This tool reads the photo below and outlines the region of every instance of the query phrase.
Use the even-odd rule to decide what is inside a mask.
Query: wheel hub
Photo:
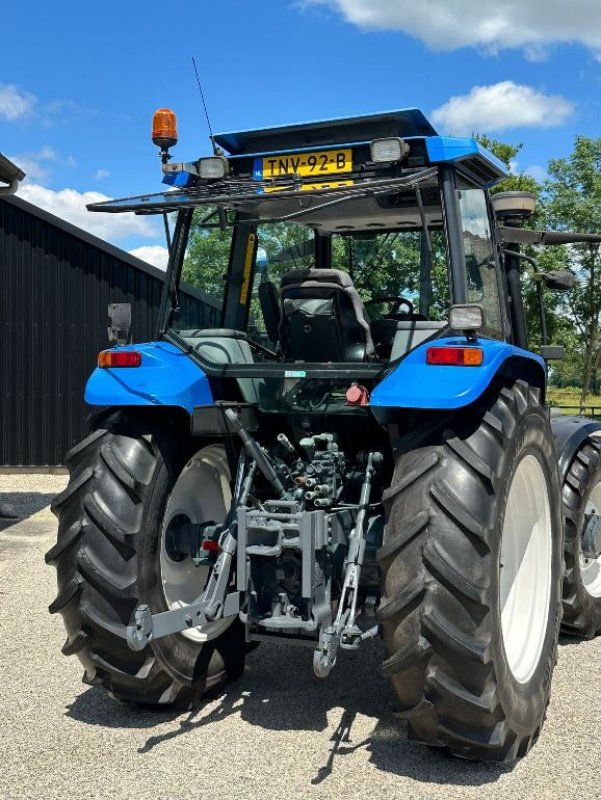
[[[165,551],[169,559],[176,562],[180,562],[189,557],[196,566],[214,562],[219,549],[218,538],[224,526],[217,525],[212,521],[197,523],[192,522],[186,514],[176,514],[168,523],[165,533]]]
[[[595,598],[601,598],[601,480],[593,486],[586,504],[579,560],[582,583],[587,593]]]
[[[205,588],[218,549],[217,536],[221,527],[218,523],[224,520],[231,503],[230,476],[225,452],[222,446],[214,445],[204,448],[194,455],[186,465],[173,486],[165,511],[162,527],[160,549],[160,566],[163,594],[169,610],[180,609],[198,602]],[[231,624],[233,617],[202,627],[194,627],[184,631],[180,635],[199,643],[218,637]]]
[[[598,559],[601,555],[601,516],[596,513],[586,515],[582,541],[582,555],[587,559]]]

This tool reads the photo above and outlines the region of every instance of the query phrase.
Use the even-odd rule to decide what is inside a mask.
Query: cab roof
[[[415,107],[366,115],[345,117],[252,130],[215,134],[213,140],[234,159],[310,150],[316,148],[365,144],[379,138],[398,137],[409,141],[418,139],[425,140],[429,163],[434,164],[448,162],[469,161],[469,167],[485,186],[493,185],[507,176],[506,166],[473,137],[459,137],[441,136],[421,111]]]
[[[359,116],[354,116],[309,122],[297,123],[276,127],[215,134],[214,141],[231,155],[250,155],[265,152],[272,152],[317,146],[365,143],[377,138],[395,137],[409,138],[437,136],[437,132],[419,109],[415,108],[398,110]]]

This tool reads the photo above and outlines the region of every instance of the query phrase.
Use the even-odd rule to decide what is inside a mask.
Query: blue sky
[[[2,11],[4,35],[0,53],[0,150],[29,172],[20,195],[122,247],[142,254],[160,264],[164,257],[161,227],[152,220],[85,213],[85,202],[102,195],[112,197],[160,189],[160,163],[149,136],[152,113],[158,106],[172,107],[178,114],[180,142],[173,155],[178,160],[188,160],[209,152],[207,131],[190,58],[196,56],[215,132],[418,105],[442,132],[460,134],[478,130],[513,143],[524,143],[518,166],[540,176],[549,158],[568,155],[575,135],[601,136],[601,2],[597,0],[506,0],[502,5],[495,0],[383,0],[232,0],[223,4],[199,1],[164,4],[152,0],[96,3],[36,1],[6,4]]]

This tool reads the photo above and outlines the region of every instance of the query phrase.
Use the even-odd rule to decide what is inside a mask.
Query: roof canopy
[[[377,138],[395,137],[408,138],[435,136],[437,132],[419,109],[411,108],[374,114],[300,123],[262,129],[215,134],[214,141],[231,155],[246,155],[316,146],[348,144],[370,141]]]

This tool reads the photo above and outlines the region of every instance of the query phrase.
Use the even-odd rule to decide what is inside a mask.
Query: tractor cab
[[[417,108],[382,114],[214,135],[214,155],[188,163],[171,163],[168,150],[178,138],[174,131],[155,130],[155,140],[162,148],[165,192],[92,205],[90,210],[176,216],[160,323],[160,336],[187,352],[208,374],[236,378],[244,399],[268,408],[285,393],[284,380],[302,370],[302,379],[360,380],[371,388],[376,378],[423,343],[458,334],[448,321],[451,306],[465,307],[469,329],[499,341],[513,341],[507,314],[506,283],[499,264],[500,246],[486,189],[505,176],[503,165],[473,139],[441,138]],[[199,289],[223,298],[220,327],[208,330],[194,314],[179,305],[178,286],[182,279]]]

